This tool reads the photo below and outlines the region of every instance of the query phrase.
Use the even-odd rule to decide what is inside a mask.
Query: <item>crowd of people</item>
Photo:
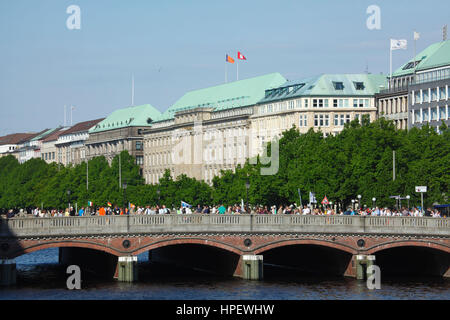
[[[321,207],[307,206],[300,207],[296,205],[275,206],[260,206],[248,207],[240,205],[226,206],[222,205],[213,206],[203,205],[197,205],[197,207],[187,206],[182,206],[170,209],[164,205],[150,206],[132,206],[129,208],[121,208],[117,206],[87,207],[81,207],[79,210],[72,207],[67,208],[64,210],[53,209],[49,210],[37,208],[7,210],[6,218],[21,217],[36,217],[43,218],[58,217],[81,216],[131,215],[179,214],[282,214],[305,215],[332,215],[387,216],[438,217],[447,217],[447,213],[442,213],[436,209],[429,208],[422,210],[416,207],[410,208],[401,208],[395,209],[374,207],[376,208],[365,208],[355,209],[350,207],[345,210],[337,209],[330,206]]]

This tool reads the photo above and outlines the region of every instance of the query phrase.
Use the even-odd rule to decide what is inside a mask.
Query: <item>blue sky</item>
[[[448,0],[411,1],[395,0],[286,1],[248,0],[209,1],[87,0],[1,0],[0,6],[0,135],[18,132],[38,131],[62,125],[64,121],[64,105],[74,105],[73,123],[108,116],[113,110],[131,105],[131,74],[135,79],[135,105],[149,103],[161,111],[165,110],[187,91],[220,84],[225,82],[225,54],[235,57],[239,49],[248,59],[239,65],[239,79],[278,72],[291,81],[323,73],[363,73],[367,66],[370,73],[389,73],[389,39],[408,39],[408,49],[393,51],[393,70],[413,56],[413,30],[420,32],[421,37],[417,42],[417,52],[442,39],[442,26],[449,23],[450,4]],[[378,5],[381,10],[381,30],[369,30],[366,26],[367,15],[366,10],[369,5]],[[78,5],[81,10],[81,30],[69,30],[65,24],[69,16],[65,10],[71,5]],[[228,81],[236,80],[236,65],[228,64]]]

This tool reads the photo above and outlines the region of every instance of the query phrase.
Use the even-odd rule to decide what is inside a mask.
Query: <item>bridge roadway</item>
[[[335,261],[329,261],[322,257],[322,265],[334,264],[332,272],[363,279],[366,266],[375,263],[375,254],[398,248],[421,248],[433,253],[434,260],[439,260],[439,264],[433,267],[434,273],[446,277],[450,276],[449,266],[450,246],[450,218],[416,217],[338,216],[290,215],[237,215],[203,214],[181,215],[162,215],[98,216],[42,218],[24,218],[0,219],[0,281],[4,272],[15,273],[15,258],[23,254],[47,248],[56,247],[60,248],[60,258],[72,256],[61,249],[68,251],[84,248],[85,252],[95,250],[114,256],[118,261],[114,276],[126,282],[136,280],[136,255],[148,251],[150,256],[157,256],[162,260],[182,260],[189,267],[211,267],[215,261],[206,262],[201,260],[220,260],[223,273],[250,279],[262,279],[263,252],[271,264],[279,258],[286,264],[287,259],[280,254],[284,250],[290,258],[306,252],[285,250],[305,246],[322,249],[322,256],[334,257]],[[16,276],[14,275],[3,275],[3,279]],[[185,253],[192,249],[191,256]],[[15,280],[2,280],[11,283]]]

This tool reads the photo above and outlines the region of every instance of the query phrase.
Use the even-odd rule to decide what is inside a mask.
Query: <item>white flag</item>
[[[391,50],[406,49],[407,49],[407,40],[402,39],[400,40],[391,39]]]
[[[414,31],[414,40],[418,40],[420,37],[420,33]]]

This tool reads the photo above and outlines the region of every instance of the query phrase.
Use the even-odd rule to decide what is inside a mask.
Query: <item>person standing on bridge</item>
[[[84,207],[82,207],[79,211],[78,215],[80,216],[84,216]]]

